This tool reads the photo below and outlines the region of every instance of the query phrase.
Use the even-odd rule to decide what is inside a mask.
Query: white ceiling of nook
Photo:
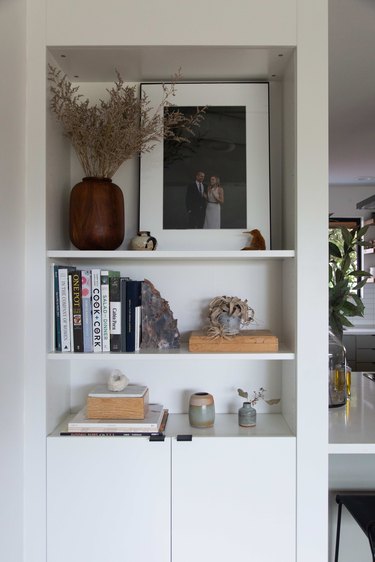
[[[330,151],[329,180],[331,185],[358,185],[375,184],[375,0],[329,0],[329,147]],[[126,81],[134,82],[166,80],[165,72],[169,70],[171,76],[181,67],[184,81],[236,81],[253,79],[266,80],[276,80],[281,77],[292,49],[282,48],[269,49],[238,47],[200,47],[182,46],[173,48],[161,46],[157,47],[95,48],[51,48],[51,52],[72,81],[95,81],[112,82],[117,68]]]

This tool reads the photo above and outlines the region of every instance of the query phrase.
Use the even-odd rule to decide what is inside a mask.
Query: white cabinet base
[[[168,562],[170,555],[170,442],[150,442],[144,438],[125,439],[120,437],[56,438],[47,439],[48,478],[47,491],[47,562],[144,562],[148,560],[155,562]]]
[[[219,438],[212,439],[193,437],[192,442],[178,442],[172,439],[172,511],[173,515],[172,562],[206,562],[210,560],[225,562],[246,559],[258,562],[295,562],[295,438],[269,438],[265,439],[249,438],[245,446],[243,438]]]

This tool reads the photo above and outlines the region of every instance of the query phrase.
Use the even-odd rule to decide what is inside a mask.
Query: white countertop
[[[336,408],[329,409],[329,454],[375,454],[375,382],[365,377],[362,372],[352,372],[352,387],[351,396],[346,405]]]
[[[375,326],[373,325],[367,325],[363,324],[365,325],[360,325],[349,328],[345,328],[344,333],[344,335],[358,335],[375,334]]]

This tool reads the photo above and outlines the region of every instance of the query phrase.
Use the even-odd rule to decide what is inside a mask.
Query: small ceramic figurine
[[[156,249],[157,243],[157,239],[150,235],[150,231],[138,231],[137,236],[133,237],[130,243],[130,249],[138,251],[152,251]]]
[[[266,246],[265,241],[262,235],[258,229],[252,229],[254,230],[243,232],[252,236],[250,243],[246,246],[241,249],[244,250],[265,250]]]

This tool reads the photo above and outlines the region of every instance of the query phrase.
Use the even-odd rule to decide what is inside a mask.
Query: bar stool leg
[[[337,526],[336,536],[335,555],[334,562],[338,562],[339,552],[340,533],[341,525],[341,517],[342,505],[343,504],[339,503],[338,504]]]
[[[368,537],[370,545],[371,552],[372,556],[373,562],[375,562],[375,546],[372,539],[372,528],[374,527],[374,523],[370,523],[367,530]]]

